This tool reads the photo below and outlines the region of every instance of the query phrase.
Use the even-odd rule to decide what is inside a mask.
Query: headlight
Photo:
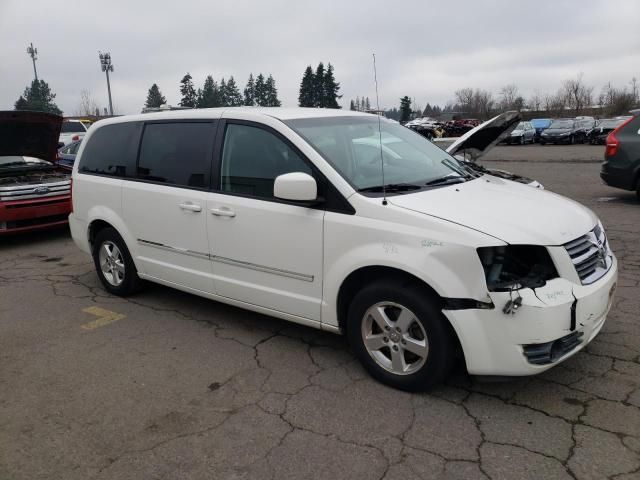
[[[510,245],[506,246],[478,248],[478,253],[484,269],[487,286],[490,291],[506,291],[523,288],[537,288],[545,285],[546,281],[558,277],[556,269],[546,248],[541,246],[525,245]]]
[[[559,136],[565,136],[570,135],[571,132],[563,132],[565,133],[560,133]]]

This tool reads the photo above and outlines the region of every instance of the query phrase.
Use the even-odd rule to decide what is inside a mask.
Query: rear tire
[[[120,296],[128,296],[138,291],[142,285],[142,281],[137,274],[137,270],[127,247],[124,241],[115,229],[110,227],[102,230],[97,234],[93,245],[93,257],[96,270],[98,276],[105,289],[112,294]]]
[[[447,324],[448,320],[442,314],[437,298],[419,285],[388,280],[375,282],[365,287],[355,295],[349,308],[347,322],[347,335],[351,346],[364,367],[374,378],[387,385],[406,391],[423,391],[440,382],[447,376],[454,362],[455,346]]]

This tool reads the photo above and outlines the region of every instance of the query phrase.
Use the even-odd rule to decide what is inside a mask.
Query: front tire
[[[142,282],[137,273],[137,270],[125,242],[115,229],[109,227],[102,230],[97,234],[93,246],[93,256],[94,262],[98,276],[105,289],[112,294],[120,296],[127,296],[132,294],[140,289]]]
[[[347,333],[350,344],[366,370],[379,381],[395,388],[410,391],[422,391],[442,381],[450,371],[454,360],[454,344],[447,326],[448,321],[441,312],[437,298],[420,286],[411,283],[402,285],[402,282],[379,281],[365,287],[355,295],[348,311],[347,326]]]

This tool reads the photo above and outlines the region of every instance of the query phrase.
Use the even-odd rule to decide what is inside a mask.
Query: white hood
[[[517,126],[521,119],[520,113],[515,111],[509,111],[498,115],[467,132],[447,148],[446,151],[453,156],[460,154],[471,161],[475,161],[484,155],[502,140],[510,135],[512,130]]]
[[[464,183],[413,193],[388,197],[388,201],[394,205],[447,220],[485,233],[511,244],[533,244],[549,246],[560,245],[575,239],[593,229],[597,222],[597,218],[590,210],[578,203],[556,194],[492,176],[484,176]]]

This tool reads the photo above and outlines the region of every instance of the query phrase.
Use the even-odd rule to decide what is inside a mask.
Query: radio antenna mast
[[[380,147],[381,170],[382,174],[382,185],[383,199],[382,204],[387,206],[386,192],[386,188],[384,166],[384,162],[382,144],[381,122],[380,113],[377,76],[376,61],[375,53],[373,53],[373,62],[374,78],[376,97],[376,114],[378,118],[379,147]]]

